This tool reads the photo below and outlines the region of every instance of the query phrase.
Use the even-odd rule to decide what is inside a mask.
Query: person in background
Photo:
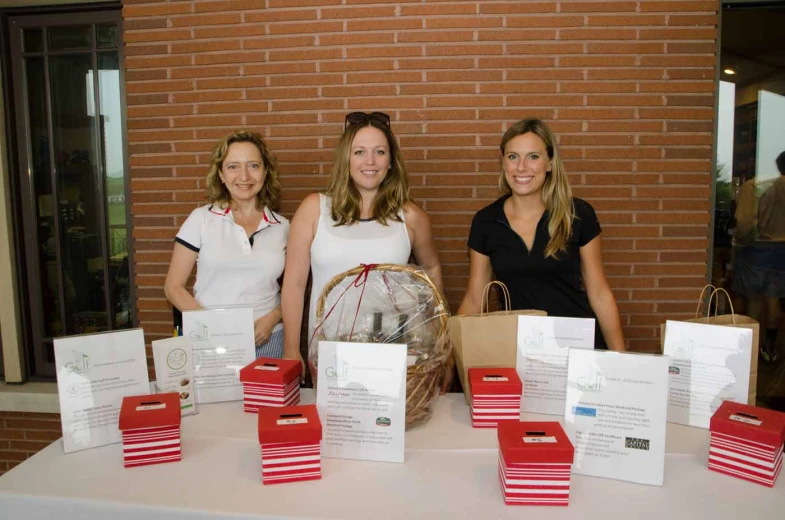
[[[782,320],[781,300],[785,297],[785,152],[781,152],[775,162],[780,175],[776,178],[760,181],[756,178],[743,183],[739,193],[736,212],[736,230],[734,234],[734,244],[737,248],[734,262],[733,291],[746,299],[746,312],[766,329],[759,349],[760,356],[766,363],[774,363],[778,360],[777,337]]]
[[[257,357],[281,357],[283,352],[283,334],[279,279],[283,273],[289,228],[289,221],[277,213],[280,197],[280,187],[275,159],[261,136],[252,131],[239,131],[226,136],[214,147],[206,180],[208,204],[193,210],[176,235],[174,249],[165,282],[165,293],[171,304],[181,311],[228,305],[246,305],[254,308],[254,331]],[[186,283],[195,264],[197,269],[193,296],[186,288]]]
[[[285,336],[284,357],[302,360],[300,349],[300,336],[304,307],[304,297],[310,269],[312,276],[308,323],[308,341],[312,337],[315,327],[316,303],[326,284],[335,276],[361,264],[387,263],[407,264],[412,253],[416,261],[441,291],[442,280],[440,262],[433,242],[430,220],[424,211],[413,202],[410,196],[407,173],[400,149],[391,129],[389,116],[381,112],[353,112],[346,116],[344,130],[337,146],[331,181],[326,194],[314,193],[305,198],[294,215],[287,248],[288,252],[282,294]]]

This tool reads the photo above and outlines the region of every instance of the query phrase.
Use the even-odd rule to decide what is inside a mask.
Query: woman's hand
[[[454,379],[455,371],[455,362],[452,353],[447,359],[445,366],[445,370],[440,392],[442,396],[447,393],[452,385]]]
[[[295,352],[287,353],[286,351],[284,354],[284,358],[289,359],[296,360],[300,360],[302,370],[300,380],[301,384],[305,382],[306,368],[305,362],[299,350]]]
[[[255,345],[261,345],[269,341],[272,331],[276,324],[281,321],[281,312],[279,307],[254,321],[254,333]]]

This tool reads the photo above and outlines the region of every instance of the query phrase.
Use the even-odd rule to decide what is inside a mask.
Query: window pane
[[[90,26],[76,27],[70,26],[68,27],[52,27],[48,29],[49,51],[55,51],[81,49],[91,49],[92,33]]]
[[[108,330],[108,316],[106,308],[102,232],[103,223],[99,193],[95,124],[96,114],[90,53],[50,57],[50,88],[52,103],[53,136],[57,174],[58,211],[60,220],[63,281],[67,298],[67,334],[77,334]]]
[[[23,31],[24,48],[24,52],[43,52],[43,37],[41,28],[36,28],[34,29],[27,29]]]
[[[60,314],[61,302],[60,277],[57,259],[57,249],[55,220],[56,216],[56,198],[53,190],[50,163],[50,144],[48,138],[47,126],[44,60],[40,58],[29,58],[25,60],[26,78],[28,93],[28,113],[30,128],[30,144],[32,176],[36,209],[35,216],[38,246],[38,263],[41,280],[40,284],[44,326],[43,337],[56,337],[64,334],[63,320]]]
[[[112,24],[110,25],[96,25],[96,34],[97,46],[100,48],[118,47],[118,29],[117,25]]]
[[[117,52],[99,53],[98,59],[99,79],[101,145],[104,159],[106,205],[107,209],[109,252],[109,281],[112,306],[112,316],[114,328],[130,327],[132,323],[130,293],[129,264],[126,215],[124,148],[122,131],[119,59]]]

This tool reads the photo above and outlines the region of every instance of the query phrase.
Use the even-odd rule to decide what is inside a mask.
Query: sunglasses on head
[[[390,125],[390,117],[388,114],[381,112],[373,112],[369,113],[361,112],[353,112],[346,115],[345,122],[345,130],[349,125],[362,124],[366,124],[373,121],[389,127]]]

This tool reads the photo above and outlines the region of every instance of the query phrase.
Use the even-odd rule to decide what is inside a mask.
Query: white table
[[[781,519],[785,513],[785,476],[773,490],[707,470],[708,431],[669,424],[664,488],[573,475],[569,507],[504,506],[498,481],[496,431],[472,429],[463,396],[455,393],[439,399],[431,421],[407,433],[406,464],[322,459],[323,480],[263,486],[255,416],[243,413],[241,402],[203,405],[198,416],[184,418],[182,432],[182,462],[124,469],[120,444],[65,455],[59,440],[0,478],[0,519],[113,519],[250,518],[518,518],[534,514],[539,518],[615,519],[620,518],[671,520],[682,518],[739,519]],[[303,403],[313,402],[313,392],[303,392]],[[554,416],[530,416],[530,420],[554,420]]]

